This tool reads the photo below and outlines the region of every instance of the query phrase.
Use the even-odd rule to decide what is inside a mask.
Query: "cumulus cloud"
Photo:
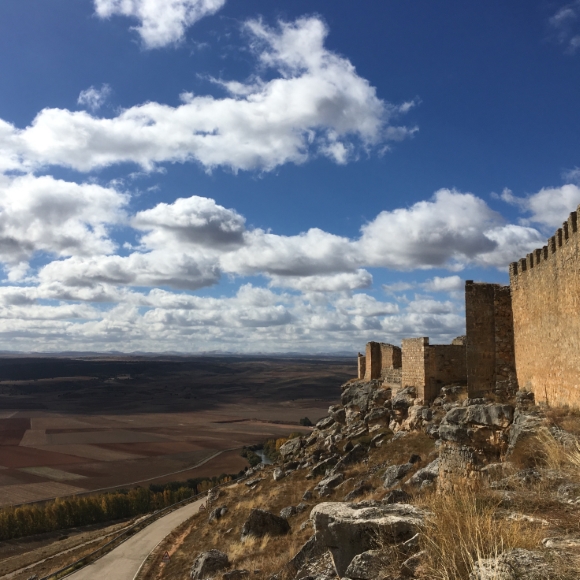
[[[0,260],[16,268],[21,272],[35,252],[44,252],[58,256],[84,256],[112,253],[115,249],[115,244],[108,235],[110,226],[124,220],[124,207],[128,201],[128,196],[110,188],[106,188],[93,184],[77,184],[55,179],[49,176],[36,177],[31,175],[0,178]]]
[[[317,228],[312,228],[306,232],[295,236],[281,236],[258,229],[247,232],[244,237],[245,245],[237,250],[223,255],[221,259],[221,264],[225,272],[247,275],[262,273],[274,276],[317,276],[357,271],[360,259],[354,244],[347,238],[331,234]]]
[[[98,118],[84,111],[73,112],[63,109],[43,109],[28,128],[20,130],[7,123],[0,123],[0,153],[6,152],[4,163],[7,168],[32,169],[39,166],[56,165],[86,171],[126,162],[135,163],[149,171],[162,162],[198,162],[207,170],[222,166],[233,170],[256,170],[269,171],[285,163],[303,163],[314,156],[325,156],[337,163],[345,163],[355,156],[358,146],[366,149],[389,140],[392,120],[410,110],[409,102],[397,107],[379,99],[367,80],[359,76],[350,62],[325,48],[324,41],[328,31],[320,19],[311,17],[269,28],[257,20],[247,24],[257,57],[263,66],[272,67],[278,76],[268,81],[252,79],[246,83],[222,83],[230,95],[223,97],[183,95],[184,103],[176,107],[150,102],[129,108],[112,118]],[[398,127],[398,134],[404,136],[406,129]]]
[[[362,268],[354,272],[325,275],[315,275],[306,277],[294,276],[272,276],[270,282],[270,287],[280,287],[292,289],[307,293],[314,292],[342,292],[368,288],[372,285],[373,278],[371,274]]]
[[[77,100],[78,104],[86,107],[93,112],[101,108],[111,94],[111,87],[107,84],[103,84],[100,89],[96,88],[92,86],[88,89],[81,91]]]
[[[450,292],[462,290],[464,287],[464,282],[459,276],[455,275],[456,276],[442,277],[435,276],[433,279],[427,281],[421,285],[423,289],[432,292]]]
[[[576,0],[563,6],[550,18],[549,22],[550,26],[555,34],[555,37],[558,42],[566,47],[566,51],[572,54],[576,52],[580,46],[580,0]]]
[[[138,212],[132,220],[133,227],[139,230],[149,231],[141,238],[141,242],[146,248],[153,249],[171,248],[182,249],[192,246],[201,246],[224,249],[239,246],[244,243],[245,219],[234,210],[224,208],[211,199],[197,196],[193,196],[189,198],[179,198],[173,204],[161,203],[151,209]]]
[[[149,49],[157,48],[177,43],[183,40],[187,29],[205,16],[212,15],[224,6],[226,0],[94,0],[96,14],[102,18],[108,18],[114,15],[120,15],[137,19],[140,23],[135,29],[139,34],[144,46]]]
[[[465,264],[480,254],[494,251],[497,243],[486,236],[486,231],[503,222],[501,216],[489,208],[485,201],[469,193],[461,193],[454,190],[442,189],[435,193],[431,200],[418,202],[411,207],[382,212],[372,221],[362,227],[362,235],[358,243],[361,253],[365,258],[368,265],[404,270],[411,270],[417,268],[441,267],[447,266],[454,262]]]
[[[51,262],[41,269],[38,276],[41,282],[46,283],[58,282],[70,287],[92,287],[99,284],[142,286],[169,286],[175,288],[193,290],[216,284],[220,277],[219,267],[211,260],[205,260],[199,256],[190,256],[186,254],[160,250],[147,253],[134,252],[128,256],[110,256],[80,257],[76,256],[63,260]]]
[[[525,224],[536,223],[554,229],[560,227],[564,221],[568,218],[570,212],[576,208],[580,202],[580,187],[573,184],[567,184],[560,187],[543,188],[537,193],[524,197],[515,196],[509,189],[504,190],[501,195],[501,199],[506,202],[516,206],[522,211],[532,215],[521,222]]]

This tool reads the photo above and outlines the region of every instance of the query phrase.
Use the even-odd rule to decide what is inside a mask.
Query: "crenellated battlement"
[[[516,262],[511,263],[509,269],[510,280],[512,283],[517,282],[517,277],[530,273],[548,263],[552,261],[552,257],[573,241],[578,246],[578,215],[580,212],[580,204],[576,211],[571,212],[568,218],[552,237],[548,241],[547,245],[533,251],[523,258]]]

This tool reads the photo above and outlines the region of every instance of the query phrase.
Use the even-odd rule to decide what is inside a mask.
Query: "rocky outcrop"
[[[408,504],[395,504],[387,505],[376,502],[369,506],[368,501],[361,504],[323,503],[314,507],[310,515],[319,543],[329,549],[332,555],[337,574],[342,577],[355,556],[376,548],[381,544],[385,545],[401,543],[415,535],[425,519],[426,512]]]
[[[525,578],[527,580],[546,580],[555,579],[556,575],[541,553],[522,549],[515,549],[493,558],[483,559],[475,563],[474,568],[470,576],[470,580],[516,580]]]
[[[260,538],[267,535],[274,536],[286,535],[291,530],[287,520],[270,512],[259,509],[253,509],[242,528],[241,537],[242,541],[251,536]]]
[[[224,553],[218,550],[213,549],[199,554],[196,558],[191,569],[190,576],[191,580],[202,580],[214,577],[219,572],[228,568],[230,564],[227,554]]]

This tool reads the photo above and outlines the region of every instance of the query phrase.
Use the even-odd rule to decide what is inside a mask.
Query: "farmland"
[[[241,447],[299,430],[298,420],[306,416],[316,421],[338,397],[340,383],[354,375],[353,359],[327,358],[156,357],[6,357],[0,358],[0,505],[17,504],[114,487],[154,483],[237,472],[248,464],[240,455]]]

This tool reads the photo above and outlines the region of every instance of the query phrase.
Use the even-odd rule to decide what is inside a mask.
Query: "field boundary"
[[[58,499],[64,499],[74,497],[81,497],[124,488],[137,485],[158,479],[174,475],[195,469],[201,466],[222,454],[231,451],[241,449],[244,447],[238,446],[221,450],[206,458],[194,465],[183,469],[128,483],[112,486],[83,491],[67,495],[56,496],[48,498],[17,504],[11,504],[2,507],[13,507],[13,508],[30,505],[40,504]]]

